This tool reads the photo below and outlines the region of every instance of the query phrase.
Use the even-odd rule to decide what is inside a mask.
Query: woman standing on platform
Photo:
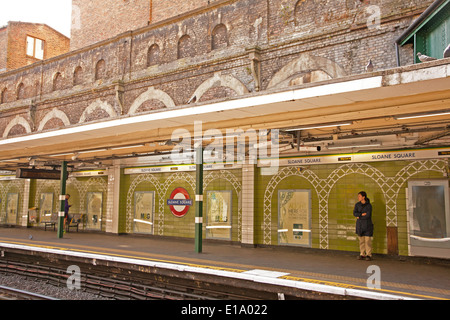
[[[360,254],[358,258],[360,260],[372,260],[372,246],[373,228],[374,230],[372,219],[372,206],[369,199],[367,196],[366,192],[362,191],[358,193],[358,200],[359,202],[355,204],[353,215],[357,218],[356,223],[356,233],[359,238]]]

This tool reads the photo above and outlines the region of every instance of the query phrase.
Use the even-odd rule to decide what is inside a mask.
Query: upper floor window
[[[29,56],[42,60],[44,59],[44,49],[45,41],[40,39],[35,38],[30,36],[27,36],[27,56]]]

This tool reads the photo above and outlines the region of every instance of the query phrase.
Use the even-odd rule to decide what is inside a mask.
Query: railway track
[[[232,292],[228,292],[222,287],[220,290],[207,284],[196,281],[174,281],[169,277],[158,275],[156,281],[150,277],[140,274],[114,268],[101,269],[95,268],[95,270],[83,273],[80,280],[80,290],[105,298],[116,300],[239,300],[258,299],[258,297]],[[35,281],[40,281],[58,287],[66,287],[69,276],[65,267],[55,263],[51,266],[42,264],[42,261],[29,261],[25,262],[11,261],[0,261],[0,273],[14,274],[22,276]],[[20,290],[17,290],[17,296],[21,299],[27,299],[25,290],[22,297],[19,296]],[[6,293],[5,298],[15,295]],[[33,257],[28,256],[28,260],[33,260]],[[36,300],[41,296],[36,294]],[[261,295],[260,299],[267,298]],[[87,266],[83,270],[88,270]]]
[[[70,282],[75,280],[76,288],[74,294],[83,293],[93,294],[98,297],[119,300],[279,300],[359,300],[372,299],[368,296],[359,296],[358,292],[343,290],[333,287],[326,290],[313,290],[308,287],[287,286],[269,281],[255,281],[254,277],[233,277],[241,270],[230,270],[202,269],[196,266],[187,266],[149,261],[150,263],[141,260],[96,254],[81,252],[72,252],[65,254],[59,251],[45,248],[18,248],[14,247],[1,249],[0,264],[0,273],[15,274],[38,280],[59,287],[63,290],[72,287]],[[72,274],[68,270],[75,266],[78,271]]]
[[[55,298],[35,293],[17,289],[4,286],[0,286],[0,300],[59,300]]]

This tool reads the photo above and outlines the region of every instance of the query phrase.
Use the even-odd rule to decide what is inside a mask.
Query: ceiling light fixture
[[[397,120],[401,120],[417,118],[428,117],[435,116],[450,115],[450,111],[443,111],[445,112],[431,113],[414,114],[402,116],[399,116],[393,117]]]
[[[100,149],[87,150],[83,151],[78,151],[79,154],[90,153],[95,152],[108,151],[108,149],[104,148]]]
[[[193,141],[206,141],[213,140],[226,139],[240,137],[241,135],[241,133],[237,132],[230,133],[226,133],[223,135],[222,136],[221,132],[217,132],[217,135],[213,134],[208,134],[203,136],[197,137],[193,137]]]
[[[382,144],[376,140],[371,140],[371,141],[367,143],[351,144],[340,144],[330,143],[327,147],[327,149],[342,149],[355,148],[374,147],[381,146]]]
[[[324,128],[334,127],[343,126],[347,126],[352,124],[352,122],[345,122],[341,123],[327,124],[314,126],[304,127],[300,127],[296,128],[286,129],[283,131],[291,131],[306,130]]]
[[[109,149],[111,150],[117,150],[131,148],[139,147],[143,147],[146,145],[142,144],[138,144],[138,145],[125,146],[119,147],[113,147]]]
[[[54,154],[49,155],[53,157],[58,156],[65,156],[74,154],[74,152],[70,152],[66,153]]]

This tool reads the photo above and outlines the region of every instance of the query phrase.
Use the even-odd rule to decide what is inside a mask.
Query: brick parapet
[[[142,100],[142,106],[132,109],[137,112],[153,112],[161,108],[167,108],[172,101],[175,106],[185,106],[201,86],[210,83],[207,92],[202,92],[203,101],[235,96],[240,92],[252,92],[256,90],[268,90],[271,81],[283,67],[306,55],[329,62],[344,75],[362,74],[369,57],[375,62],[376,70],[396,67],[394,40],[409,25],[415,16],[426,8],[425,4],[418,5],[414,0],[411,6],[399,12],[395,17],[389,14],[377,30],[369,30],[360,19],[344,29],[338,22],[336,28],[330,27],[325,33],[302,36],[283,20],[281,5],[296,2],[273,0],[268,2],[247,0],[223,0],[180,16],[170,18],[136,30],[126,32],[95,44],[0,75],[0,92],[6,88],[8,93],[7,101],[0,105],[0,134],[5,135],[5,129],[9,122],[19,116],[29,122],[33,132],[41,127],[47,130],[65,126],[63,113],[71,125],[78,124],[81,118],[85,121],[101,121],[112,116],[127,115],[133,105]],[[228,34],[228,46],[213,50],[211,46],[211,32],[217,24],[225,24]],[[191,57],[177,58],[178,40],[187,33],[194,42]],[[148,66],[147,57],[149,47],[154,44],[158,44],[160,62]],[[412,48],[406,48],[400,52],[405,63],[412,63]],[[99,60],[104,60],[106,67],[100,79],[96,79],[96,67]],[[24,99],[15,99],[17,87],[22,82],[26,90]],[[261,88],[256,87],[254,71],[255,65],[260,68]],[[7,133],[7,137],[28,133],[21,128],[16,128]],[[80,83],[74,85],[74,71],[81,66]],[[46,115],[51,112],[58,119],[42,125]],[[54,79],[57,73],[61,74],[59,89],[54,90]],[[285,75],[284,81],[297,81],[301,75]],[[258,51],[257,58],[252,60],[252,48]],[[122,89],[117,90],[118,82]]]

